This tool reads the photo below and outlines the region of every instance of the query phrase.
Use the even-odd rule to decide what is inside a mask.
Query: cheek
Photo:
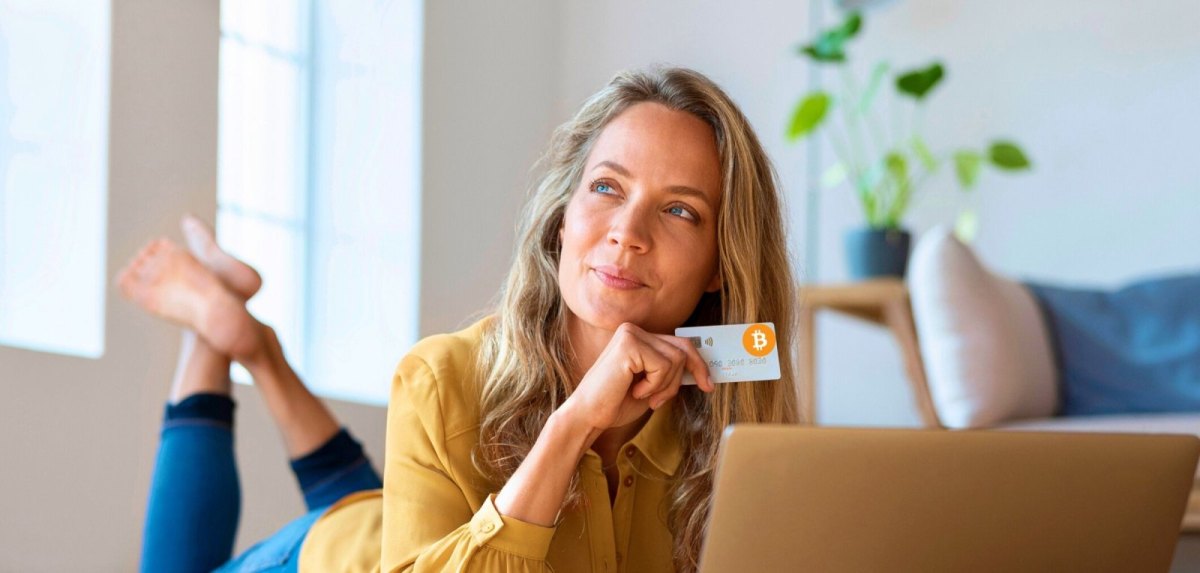
[[[574,283],[577,272],[581,265],[581,261],[585,252],[586,242],[585,238],[580,231],[583,227],[577,210],[568,208],[564,216],[563,223],[559,230],[560,243],[559,272],[560,283],[564,286],[568,286]]]
[[[578,246],[580,242],[576,230],[578,227],[570,210],[564,217],[562,226],[559,231],[560,241],[560,268],[567,263],[578,258]]]
[[[560,243],[562,251],[562,261],[566,262],[569,256],[572,260],[579,260],[596,242],[597,231],[600,227],[599,222],[594,214],[590,214],[583,208],[574,208],[569,207],[564,215],[563,224],[560,230]]]
[[[714,239],[692,237],[674,245],[668,258],[665,262],[675,276],[684,277],[690,282],[700,279],[708,280],[716,269],[717,250]]]

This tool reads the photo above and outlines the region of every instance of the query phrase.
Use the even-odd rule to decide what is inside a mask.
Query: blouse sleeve
[[[456,472],[447,450],[442,411],[435,374],[424,360],[411,354],[402,360],[394,379],[387,420],[381,559],[383,572],[424,572],[447,571],[484,572],[549,572],[545,560],[555,529],[520,521],[500,514],[494,504],[494,495],[488,496],[477,510],[472,509],[460,479],[472,472]]]

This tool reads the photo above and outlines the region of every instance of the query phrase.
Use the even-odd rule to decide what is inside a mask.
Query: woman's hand
[[[616,331],[602,353],[560,410],[574,422],[590,429],[599,431],[632,423],[644,414],[647,409],[656,409],[677,395],[685,371],[690,371],[701,391],[710,392],[715,388],[704,361],[690,342],[684,338],[650,333],[631,323],[624,323]]]
[[[702,391],[710,392],[715,388],[703,360],[688,340],[677,337],[649,333],[629,322],[620,326],[599,357],[567,401],[551,415],[529,454],[498,494],[494,502],[501,514],[531,523],[548,526],[553,524],[580,459],[604,430],[634,422],[650,408],[657,408],[677,394],[684,372],[690,371]]]

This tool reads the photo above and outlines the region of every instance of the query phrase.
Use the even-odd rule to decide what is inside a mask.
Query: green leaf
[[[907,181],[908,177],[908,170],[906,158],[902,154],[893,151],[887,154],[885,158],[885,163],[889,173],[897,184],[901,184]]]
[[[978,219],[976,213],[972,210],[968,209],[960,213],[956,221],[954,235],[964,243],[969,244],[973,242],[978,232]]]
[[[989,152],[989,158],[992,164],[999,168],[1007,170],[1020,170],[1029,169],[1031,165],[1026,155],[1015,143],[1006,141],[997,141],[992,143]]]
[[[869,78],[866,88],[861,96],[857,106],[858,115],[864,115],[872,104],[878,92],[884,78],[889,70],[889,65],[885,62],[878,62],[873,69]]]
[[[847,18],[838,29],[845,38],[855,37],[861,29],[862,21],[861,13],[856,11],[850,13]]]
[[[954,159],[957,177],[960,184],[964,191],[969,190],[974,186],[980,173],[983,159],[981,155],[975,152],[967,150],[960,150],[954,154]]]
[[[903,94],[908,95],[919,101],[923,99],[944,77],[944,69],[941,63],[936,62],[925,68],[914,70],[900,75],[896,81],[896,88]]]
[[[846,181],[848,173],[844,164],[838,161],[825,170],[820,179],[822,187],[828,189],[836,187]]]
[[[812,44],[800,48],[801,53],[808,56],[816,62],[825,63],[840,63],[846,60],[844,52],[840,46],[833,47],[819,44]]]
[[[846,61],[845,50],[845,44],[860,31],[862,23],[861,13],[852,12],[843,23],[820,33],[816,40],[809,44],[800,47],[799,51],[803,54],[808,56],[815,61],[825,63],[838,63]]]
[[[819,126],[826,116],[831,100],[829,94],[822,92],[813,92],[804,97],[796,106],[789,125],[787,136],[790,141],[794,141],[803,137]]]
[[[926,171],[931,172],[935,171],[938,167],[938,163],[937,159],[920,136],[913,136],[912,145],[914,153]]]

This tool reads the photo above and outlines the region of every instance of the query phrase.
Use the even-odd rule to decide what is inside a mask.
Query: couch
[[[1200,412],[1116,413],[1080,416],[1061,416],[1063,399],[1056,347],[1043,310],[1029,285],[986,269],[971,248],[959,241],[947,227],[926,232],[913,251],[907,281],[928,391],[941,426],[951,429],[976,429],[1103,432],[1176,433],[1200,435]],[[1181,528],[1186,532],[1200,531],[1200,473]]]

